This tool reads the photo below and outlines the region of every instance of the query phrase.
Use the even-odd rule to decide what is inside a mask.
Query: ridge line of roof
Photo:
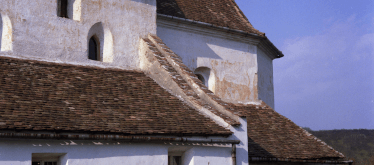
[[[154,52],[149,54],[152,61],[157,62],[161,70],[166,72],[168,76],[171,80],[175,86],[173,87],[169,85],[166,89],[162,81],[165,79],[158,80],[159,75],[156,77],[153,76],[153,70],[149,70],[149,66],[152,67],[150,64],[146,69],[145,73],[150,75],[151,78],[155,78],[155,82],[161,86],[174,96],[178,95],[177,97],[187,104],[189,106],[199,112],[203,114],[208,118],[224,128],[226,128],[230,125],[239,125],[240,122],[221,112],[209,103],[204,103],[196,92],[193,88],[184,77],[183,75],[189,75],[194,73],[190,73],[180,70],[179,72],[176,68],[180,68],[171,64],[174,63],[179,63],[173,59],[173,57],[178,58],[179,56],[174,53],[170,48],[163,44],[164,48],[158,44],[156,40],[160,40],[162,41],[159,37],[155,38],[150,34],[147,38],[142,38],[142,41],[146,44],[146,48]],[[160,51],[164,49],[168,51]],[[169,90],[172,88],[174,90]],[[168,61],[171,60],[172,62]]]
[[[225,115],[229,119],[222,119],[231,125],[235,126],[236,125],[240,125],[240,122],[238,120],[237,115],[233,114],[229,111],[224,106],[220,105],[217,101],[212,99],[210,101],[206,100],[212,96],[207,93],[209,91],[209,93],[214,94],[214,93],[210,91],[208,90],[204,90],[202,89],[203,87],[207,89],[207,87],[203,84],[200,81],[194,73],[186,66],[185,65],[182,60],[176,60],[171,57],[171,56],[180,58],[180,56],[173,52],[160,38],[155,35],[149,35],[150,39],[153,43],[165,57],[167,60],[171,65],[182,77],[198,96],[206,102],[210,104],[210,106],[216,110],[220,113]],[[169,50],[167,51],[163,50],[163,48],[165,48]]]

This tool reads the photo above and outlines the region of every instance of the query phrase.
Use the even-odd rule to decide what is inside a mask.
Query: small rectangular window
[[[58,16],[61,17],[68,18],[68,0],[58,0]]]
[[[38,162],[32,162],[32,165],[52,165],[57,165],[57,162],[44,162],[45,163],[43,164],[43,162],[40,161]]]
[[[181,165],[181,160],[182,160],[181,156],[168,156],[168,165]]]
[[[67,154],[61,153],[33,153],[32,156],[32,165],[57,165],[59,161],[60,163],[60,158]]]

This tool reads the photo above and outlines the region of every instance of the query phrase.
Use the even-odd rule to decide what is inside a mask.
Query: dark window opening
[[[98,60],[99,58],[98,53],[99,53],[98,49],[98,45],[96,39],[93,37],[95,36],[91,37],[90,41],[89,42],[89,59],[94,60]]]
[[[32,165],[57,165],[57,162],[44,162],[44,164],[41,163],[43,162],[32,162]]]
[[[68,18],[68,0],[58,0],[58,16],[61,17]]]
[[[181,157],[182,156],[168,156],[168,165],[181,165],[181,159],[182,161]]]
[[[196,75],[201,82],[205,85],[205,80],[203,76],[199,74],[196,74]]]

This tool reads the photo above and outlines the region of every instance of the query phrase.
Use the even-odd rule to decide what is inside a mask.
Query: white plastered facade
[[[272,61],[271,57],[258,47],[259,41],[230,32],[230,31],[217,28],[212,28],[207,25],[200,25],[197,23],[193,23],[186,21],[167,19],[161,17],[157,22],[157,35],[177,54],[182,57],[183,62],[193,71],[197,68],[202,67],[208,67],[211,71],[209,78],[209,89],[222,99],[229,102],[249,104],[258,103],[260,99],[270,106],[274,108],[273,70]]]
[[[156,34],[156,0],[68,0],[68,19],[57,16],[58,8],[57,0],[0,0],[0,7],[3,27],[2,32],[1,50],[0,55],[62,63],[68,63],[82,65],[92,65],[102,67],[110,67],[137,70],[139,70],[139,61],[138,54],[139,38],[146,37],[149,33]],[[93,34],[100,36],[100,61],[88,60],[88,37]],[[98,25],[101,29],[94,27]]]

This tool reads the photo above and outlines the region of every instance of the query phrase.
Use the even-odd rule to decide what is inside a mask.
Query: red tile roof
[[[28,130],[88,132],[102,132],[126,134],[202,135],[230,135],[232,132],[218,125],[181,101],[169,93],[142,72],[79,66],[67,65],[0,57],[0,130]]]
[[[332,148],[325,143],[298,126],[290,120],[276,112],[264,103],[261,105],[237,105],[234,109],[243,116],[247,116],[247,125],[249,141],[249,157],[262,158],[276,158],[281,160],[290,159],[305,159],[332,159],[345,158],[342,154]]]
[[[191,20],[203,22],[215,25],[215,26],[226,27],[231,29],[240,30],[249,33],[256,34],[260,36],[265,36],[264,34],[253,27],[237,5],[234,0],[157,0],[157,13],[172,16],[183,18]]]

